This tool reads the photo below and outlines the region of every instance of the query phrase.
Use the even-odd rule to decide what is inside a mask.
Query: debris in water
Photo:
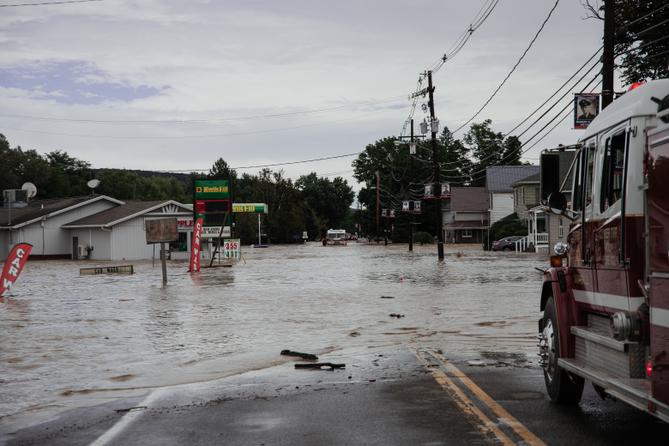
[[[406,316],[403,314],[396,313],[392,313],[389,315],[390,317],[399,318],[397,319],[402,318]]]
[[[341,369],[345,368],[345,364],[339,364],[328,362],[322,363],[313,363],[299,364],[295,364],[295,369],[304,369],[325,370],[330,370]]]
[[[317,356],[313,354],[298,352],[285,349],[286,350],[282,350],[280,354],[282,355],[299,357],[306,360],[318,360],[318,356]]]
[[[392,296],[380,296],[381,299],[393,299],[396,297]]]
[[[349,336],[353,337],[357,337],[361,335],[360,332],[357,331],[353,331],[349,333]]]
[[[482,367],[487,365],[487,363],[485,361],[481,360],[471,360],[467,361],[467,363],[469,366],[475,366]]]
[[[129,412],[133,410],[147,409],[147,406],[134,406],[136,407],[132,407],[121,409],[116,409],[115,412],[120,413],[125,413]]]

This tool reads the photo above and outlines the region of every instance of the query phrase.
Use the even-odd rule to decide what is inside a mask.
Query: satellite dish
[[[30,182],[26,182],[22,185],[21,189],[25,191],[26,191],[27,197],[28,199],[35,197],[37,194],[37,189],[35,185]]]
[[[96,179],[92,179],[87,182],[87,186],[91,189],[91,194],[94,194],[94,189],[99,186],[100,182],[100,180]]]

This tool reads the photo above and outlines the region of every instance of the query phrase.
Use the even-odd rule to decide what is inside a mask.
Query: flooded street
[[[29,261],[17,284],[0,305],[0,417],[1,421],[22,424],[72,408],[138,394],[159,386],[206,381],[277,364],[287,360],[278,354],[283,348],[313,353],[405,344],[434,347],[475,360],[536,364],[535,339],[542,276],[533,268],[547,263],[536,255],[520,255],[447,247],[445,263],[436,262],[436,246],[419,246],[410,254],[406,245],[381,246],[352,243],[345,247],[323,247],[316,243],[243,250],[245,261],[232,268],[208,268],[193,276],[186,273],[187,263],[168,263],[168,287],[161,287],[160,264],[135,263],[135,275],[79,276],[79,268],[100,263],[57,261]]]

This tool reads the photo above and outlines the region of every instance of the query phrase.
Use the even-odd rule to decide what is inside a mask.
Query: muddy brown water
[[[347,246],[325,247],[312,243],[306,245],[274,246],[264,249],[244,248],[245,261],[232,268],[207,269],[191,277],[185,263],[173,262],[168,265],[168,287],[162,287],[160,267],[149,262],[114,262],[135,265],[136,274],[129,276],[112,275],[80,276],[78,268],[106,264],[102,262],[29,261],[14,289],[0,303],[0,423],[35,420],[72,408],[145,392],[154,387],[204,381],[288,361],[278,353],[284,349],[321,354],[337,350],[406,344],[438,348],[449,354],[520,366],[536,362],[535,335],[542,276],[533,268],[547,263],[535,255],[484,252],[475,248],[447,247],[445,262],[436,262],[436,246],[419,246],[410,254],[406,245],[378,246],[352,243]]]

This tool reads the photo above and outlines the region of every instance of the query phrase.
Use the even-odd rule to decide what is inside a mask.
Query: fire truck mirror
[[[566,196],[562,193],[560,191],[551,193],[548,197],[548,206],[551,210],[553,212],[557,214],[562,214],[566,209],[567,205],[567,201]]]

